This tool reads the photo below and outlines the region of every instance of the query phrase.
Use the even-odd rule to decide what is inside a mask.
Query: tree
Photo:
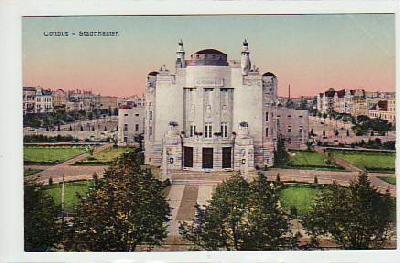
[[[196,213],[193,222],[182,222],[180,225],[180,234],[184,239],[192,242],[197,249],[216,250],[224,249],[228,250],[278,250],[287,247],[295,247],[296,241],[289,231],[289,225],[288,218],[281,209],[278,203],[278,198],[277,189],[274,184],[270,184],[265,176],[261,175],[254,181],[250,184],[239,175],[235,174],[218,186],[209,204],[203,207],[196,205]]]
[[[306,99],[302,98],[300,104],[299,109],[302,110],[306,110],[308,108],[308,104]]]
[[[307,150],[308,151],[313,151],[313,142],[312,141],[308,141],[306,142]]]
[[[392,203],[389,194],[381,195],[371,185],[366,174],[362,173],[358,178],[356,182],[352,182],[349,188],[340,187],[335,184],[320,192],[317,197],[311,211],[304,219],[304,225],[308,233],[312,236],[314,240],[318,241],[320,237],[329,236],[340,246],[345,249],[374,249],[381,248],[390,235],[389,227],[391,222],[390,213]]]
[[[279,204],[279,197],[278,193],[280,184],[274,184],[267,181],[267,177],[261,174],[254,181],[250,183],[250,197],[248,203],[248,219],[246,225],[247,232],[246,234],[244,250],[273,250],[292,249],[297,247],[297,236],[292,235],[288,216],[287,216],[281,208]]]
[[[76,210],[76,216],[72,222],[72,226],[65,244],[68,250],[85,251],[135,251],[140,244],[150,250],[155,246],[159,246],[167,234],[167,224],[170,214],[170,208],[163,195],[164,184],[152,176],[150,169],[141,169],[142,160],[138,155],[138,150],[126,153],[117,159],[105,172],[104,179],[95,181],[85,197],[81,197]]]
[[[327,163],[325,164],[330,164],[328,165],[334,164],[334,156],[332,152],[330,151],[328,151],[327,154],[327,158],[325,162]]]
[[[244,236],[244,222],[246,218],[246,206],[249,196],[249,185],[245,179],[239,175],[235,174],[221,184],[217,186],[216,191],[213,195],[209,205],[203,208],[196,205],[195,221],[191,224],[185,222],[181,223],[179,231],[183,238],[194,243],[197,248],[202,248],[208,250],[216,250],[220,249],[231,250],[240,250],[243,248]]]
[[[289,155],[286,150],[283,139],[278,137],[277,148],[274,152],[274,166],[278,167],[283,165],[287,163],[289,159]]]
[[[89,120],[93,120],[93,112],[89,112],[88,111],[87,116]]]
[[[52,197],[42,190],[40,185],[36,184],[26,184],[24,187],[24,247],[25,251],[32,251],[41,252],[48,251],[56,246],[61,240],[61,225],[58,221],[58,216],[60,211],[60,207],[56,206]]]

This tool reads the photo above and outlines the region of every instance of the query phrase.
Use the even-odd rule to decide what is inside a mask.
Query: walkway
[[[157,249],[157,251],[181,251],[188,250],[190,245],[180,238],[179,231],[179,226],[181,222],[190,221],[194,218],[195,212],[194,204],[205,205],[210,200],[218,184],[230,177],[234,172],[215,172],[211,173],[184,171],[171,171],[172,177],[172,185],[169,191],[167,198],[172,209],[171,218],[168,228],[169,234],[166,241],[163,246]],[[276,180],[278,173],[282,182],[290,183],[294,182],[301,183],[314,183],[314,177],[318,177],[318,184],[331,184],[335,182],[340,185],[344,186],[348,186],[352,180],[356,180],[358,172],[332,171],[298,170],[294,169],[272,169],[263,173],[271,180]],[[376,177],[381,176],[392,176],[387,174],[375,174],[369,174],[370,180],[373,186],[377,187],[379,192],[385,193],[388,188],[391,195],[396,196],[395,186],[389,184]],[[334,245],[330,240],[324,240],[325,246],[330,247]],[[249,173],[249,178],[253,178],[258,174],[255,172]],[[303,241],[308,238],[305,236]]]
[[[59,183],[63,181],[63,175],[65,182],[85,180],[89,180],[92,179],[95,172],[100,179],[103,175],[105,170],[108,166],[103,165],[95,166],[91,166],[87,165],[83,166],[75,166],[74,164],[82,161],[89,157],[89,153],[84,153],[73,158],[63,163],[51,166],[43,166],[31,165],[26,167],[36,169],[44,168],[44,171],[38,173],[30,176],[25,177],[25,180],[34,180],[46,186],[49,182],[49,178],[52,178],[53,183]],[[109,144],[105,144],[95,149],[95,154],[106,150],[113,146],[110,142]]]

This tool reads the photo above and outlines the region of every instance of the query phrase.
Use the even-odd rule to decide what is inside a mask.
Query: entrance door
[[[222,148],[222,168],[231,168],[231,160],[232,156],[231,151],[232,153],[232,148],[230,147],[226,147]]]
[[[202,168],[211,169],[213,168],[213,148],[202,148]]]
[[[193,147],[184,147],[184,167],[193,167]]]

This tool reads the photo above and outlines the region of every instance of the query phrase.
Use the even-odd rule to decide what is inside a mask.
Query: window
[[[209,122],[205,123],[205,125],[204,134],[205,138],[212,138],[212,123]]]
[[[196,132],[196,126],[193,124],[191,124],[190,127],[190,137],[193,137]]]
[[[135,131],[139,131],[139,124],[136,124],[135,127]]]
[[[128,116],[128,114],[124,114],[124,116]]]
[[[152,120],[152,111],[150,111],[149,114],[149,120]]]
[[[129,138],[125,136],[124,138],[124,142],[127,143],[128,139]]]
[[[269,128],[267,128],[265,129],[266,137],[270,136],[269,135]]]
[[[291,118],[291,115],[288,115],[288,118]]]
[[[269,112],[266,112],[265,119],[265,121],[269,121]]]
[[[300,136],[302,134],[303,130],[303,128],[301,126],[299,129]]]
[[[228,124],[226,122],[222,122],[221,125],[221,136],[227,138],[228,136]]]
[[[304,116],[300,115],[299,114],[299,118],[302,118]]]
[[[291,126],[288,126],[287,132],[290,133],[291,133]]]
[[[124,124],[124,131],[128,131],[128,124]]]
[[[140,114],[135,114],[136,117],[140,116],[138,115]]]

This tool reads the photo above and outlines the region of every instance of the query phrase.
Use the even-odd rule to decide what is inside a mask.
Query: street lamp
[[[62,183],[61,200],[62,217],[62,234],[64,237],[64,226],[65,218],[64,214],[65,206],[64,199],[65,201],[65,173],[66,172],[62,171]]]

